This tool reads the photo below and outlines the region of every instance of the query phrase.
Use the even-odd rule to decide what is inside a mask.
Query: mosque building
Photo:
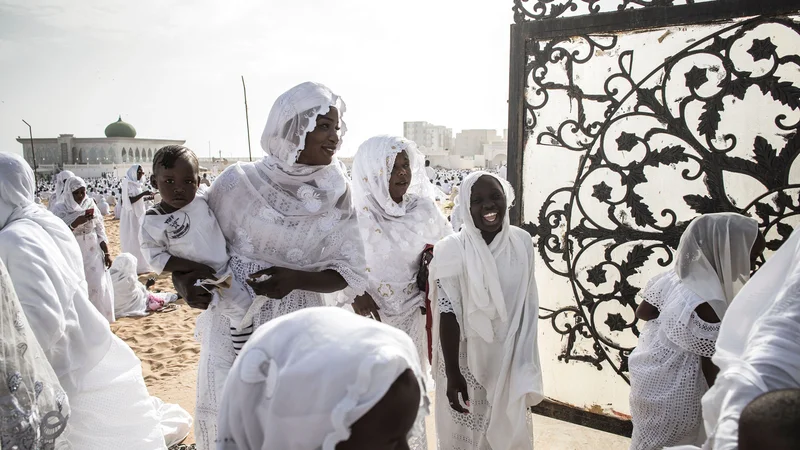
[[[34,152],[31,151],[31,139],[18,136],[17,141],[22,145],[24,158],[41,174],[52,174],[64,170],[69,170],[82,177],[97,177],[109,173],[123,174],[131,164],[141,163],[146,173],[150,171],[153,154],[160,148],[167,145],[183,145],[186,140],[152,139],[137,138],[135,126],[123,121],[121,117],[116,121],[105,127],[105,138],[78,138],[71,134],[62,134],[55,138],[33,138]],[[34,153],[37,164],[34,166]]]

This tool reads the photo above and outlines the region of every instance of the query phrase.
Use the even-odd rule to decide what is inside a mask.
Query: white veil
[[[67,179],[62,190],[62,194],[57,205],[50,210],[68,224],[66,225],[71,225],[77,218],[84,214],[86,210],[96,208],[95,202],[88,192],[80,205],[76,203],[72,194],[81,187],[86,188],[87,184],[81,177],[74,176]]]
[[[67,397],[34,334],[23,311],[4,263],[0,259],[0,378],[0,447],[11,449],[43,448],[52,449],[69,448],[64,435],[70,413],[70,408]]]
[[[758,234],[758,221],[736,213],[716,213],[703,215],[695,219],[682,235],[676,254],[675,270],[682,283],[712,306],[718,317],[722,320],[731,301],[749,278],[751,265],[750,253]]]

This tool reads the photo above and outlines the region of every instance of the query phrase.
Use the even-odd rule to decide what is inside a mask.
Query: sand
[[[145,317],[131,317],[118,319],[111,327],[112,331],[129,345],[142,362],[142,371],[150,394],[158,397],[168,403],[176,403],[193,415],[195,406],[195,394],[197,365],[199,360],[200,345],[194,340],[194,331],[196,319],[201,311],[190,307],[180,300],[176,309],[166,312],[154,313]],[[120,253],[119,241],[119,221],[113,220],[113,215],[105,219],[106,232],[109,239],[109,250],[113,258]],[[157,276],[157,284],[150,290],[160,292],[175,292],[169,275]],[[194,442],[193,430],[184,442],[188,444]],[[142,276],[142,282],[146,281],[147,276]]]

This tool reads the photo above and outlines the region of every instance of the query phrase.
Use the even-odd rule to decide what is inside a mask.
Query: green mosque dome
[[[107,138],[136,138],[136,131],[134,127],[130,124],[121,120],[121,115],[117,121],[108,125],[105,129],[105,134]]]

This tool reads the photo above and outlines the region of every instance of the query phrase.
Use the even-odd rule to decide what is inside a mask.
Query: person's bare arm
[[[637,308],[635,313],[637,318],[641,320],[648,321],[653,320],[658,318],[660,314],[658,308],[646,301],[642,301]]]

